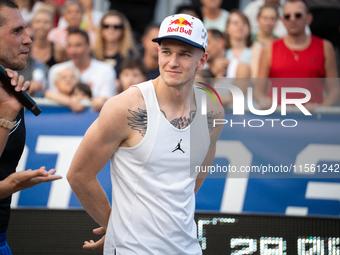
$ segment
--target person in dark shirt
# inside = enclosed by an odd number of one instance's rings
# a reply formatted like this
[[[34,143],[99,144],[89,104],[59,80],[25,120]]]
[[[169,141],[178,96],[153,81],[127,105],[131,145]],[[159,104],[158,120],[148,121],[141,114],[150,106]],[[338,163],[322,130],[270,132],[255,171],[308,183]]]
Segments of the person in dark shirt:
[[[156,37],[157,37],[159,30],[159,25],[153,24],[151,24],[146,28],[143,36],[141,40],[141,42],[143,46],[143,54],[142,60],[147,70],[147,79],[153,79],[157,78],[160,74],[159,72],[158,59],[158,45],[153,43],[151,40]]]
[[[154,14],[156,6],[157,0],[137,0],[139,1],[131,0],[119,1],[113,0],[109,0],[110,4],[110,10],[117,10],[120,12],[125,14],[131,25],[136,42],[139,43],[144,31],[146,26],[152,22],[154,18]]]
[[[4,89],[2,83],[0,83],[0,254],[10,255],[12,254],[6,242],[6,231],[8,226],[10,211],[11,196],[14,192],[31,187],[42,182],[46,182],[62,178],[61,176],[53,175],[55,171],[53,168],[47,172],[43,166],[37,170],[30,170],[19,172],[15,172],[19,160],[24,148],[26,134],[24,120],[24,110],[22,105],[16,100],[14,96],[8,94]],[[25,82],[23,76],[18,76],[18,73],[11,70],[22,70],[26,66],[28,57],[29,47],[32,42],[26,31],[27,26],[20,14],[18,10],[18,6],[11,0],[0,0],[0,64],[7,69],[7,74],[11,79],[11,83],[15,88],[16,91],[26,91],[31,83]]]

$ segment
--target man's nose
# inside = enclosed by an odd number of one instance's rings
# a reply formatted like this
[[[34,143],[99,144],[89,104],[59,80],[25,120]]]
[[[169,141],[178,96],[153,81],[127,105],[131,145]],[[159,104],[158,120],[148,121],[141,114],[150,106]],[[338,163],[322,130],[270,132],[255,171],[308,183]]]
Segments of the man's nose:
[[[32,44],[32,40],[31,39],[27,33],[26,28],[23,32],[22,44],[27,45],[25,46],[30,46]]]
[[[180,57],[176,54],[172,54],[171,58],[169,62],[170,65],[173,66],[178,66],[179,61],[178,63],[178,57]]]

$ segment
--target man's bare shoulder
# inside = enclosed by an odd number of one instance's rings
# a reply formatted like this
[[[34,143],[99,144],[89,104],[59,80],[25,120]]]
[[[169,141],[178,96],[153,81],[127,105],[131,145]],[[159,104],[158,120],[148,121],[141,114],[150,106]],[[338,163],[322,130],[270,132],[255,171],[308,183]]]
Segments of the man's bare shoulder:
[[[325,56],[326,58],[330,56],[334,56],[335,55],[335,51],[333,46],[331,42],[325,39],[323,39],[323,44]]]
[[[335,50],[331,42],[325,39],[323,39],[325,61],[324,65],[326,73],[325,74],[325,78],[338,78],[337,66],[336,61],[336,55]]]
[[[139,88],[135,87],[130,87],[129,89],[109,99],[104,105],[97,120],[99,125],[107,132],[113,132],[117,133],[118,132],[122,135],[125,140],[129,136],[132,129],[128,128],[130,120],[128,119],[132,116],[132,112],[138,112],[140,108],[145,111],[146,108],[143,96]]]
[[[104,105],[102,111],[105,114],[114,114],[129,115],[129,109],[136,109],[141,108],[145,109],[145,104],[143,96],[139,88],[134,86],[132,87],[131,87],[125,91],[109,99]]]

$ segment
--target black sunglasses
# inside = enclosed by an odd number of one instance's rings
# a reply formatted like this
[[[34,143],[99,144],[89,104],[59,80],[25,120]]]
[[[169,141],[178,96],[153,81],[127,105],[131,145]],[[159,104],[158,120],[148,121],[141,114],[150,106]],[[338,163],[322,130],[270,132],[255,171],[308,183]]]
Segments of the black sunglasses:
[[[296,19],[300,19],[302,17],[302,13],[296,13],[294,14]],[[284,14],[284,17],[283,15],[284,19],[289,20],[290,20],[291,14]]]
[[[115,29],[116,30],[123,29],[123,25],[122,24],[118,25],[114,25],[102,24],[102,28],[106,29],[111,28]]]

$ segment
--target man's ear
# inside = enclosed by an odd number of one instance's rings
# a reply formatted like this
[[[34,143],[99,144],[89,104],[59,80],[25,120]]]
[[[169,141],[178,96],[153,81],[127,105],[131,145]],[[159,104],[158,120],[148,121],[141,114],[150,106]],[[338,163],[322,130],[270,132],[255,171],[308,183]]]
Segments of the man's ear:
[[[157,61],[159,65],[160,62],[160,55],[161,51],[161,47],[159,44],[158,49],[158,60]]]
[[[208,53],[206,52],[204,52],[201,57],[200,60],[198,67],[196,69],[197,71],[202,70],[208,59]]]
[[[278,20],[280,20],[284,25],[285,23],[284,24],[285,20],[283,17],[279,17]]]
[[[146,43],[147,37],[146,36],[142,36],[141,39],[141,43],[143,46],[144,47]]]
[[[308,15],[307,18],[307,24],[310,26],[313,20],[313,15],[310,13],[306,14]]]
[[[224,50],[226,43],[225,39],[223,39],[221,38],[219,42],[220,45]]]

